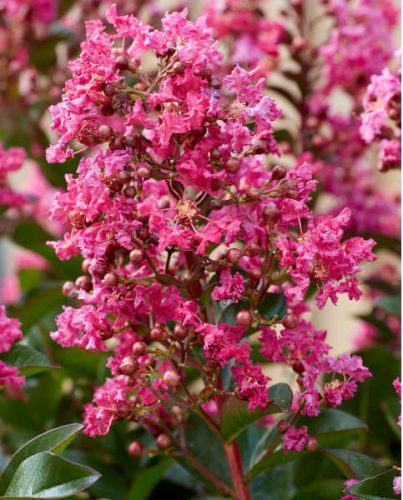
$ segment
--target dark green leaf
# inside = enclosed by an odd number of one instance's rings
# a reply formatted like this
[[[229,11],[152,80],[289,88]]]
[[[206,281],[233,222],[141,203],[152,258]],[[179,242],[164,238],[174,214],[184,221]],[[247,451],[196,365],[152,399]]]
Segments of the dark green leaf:
[[[313,482],[313,483],[299,489],[295,495],[291,497],[291,500],[339,500],[341,496],[343,490],[344,484],[342,480],[334,479],[324,479]]]
[[[9,365],[19,369],[20,374],[27,377],[45,371],[56,368],[44,354],[30,347],[20,344],[15,344],[9,351],[0,355],[0,360],[8,364]]]
[[[336,464],[348,478],[357,479],[363,479],[383,472],[384,468],[373,459],[363,454],[349,450],[341,449],[327,449],[323,451],[325,455],[332,459]]]
[[[355,417],[339,410],[323,409],[318,417],[303,417],[297,420],[297,427],[307,425],[309,434],[317,439],[319,448],[330,446],[333,444],[340,444],[340,441],[347,440],[358,433],[368,429],[362,421]],[[258,445],[257,453],[247,477],[249,482],[262,473],[280,464],[290,462],[303,457],[308,452],[294,452],[284,453],[281,449],[269,455],[265,456],[265,448],[276,439],[277,431],[269,430],[267,435]]]
[[[272,319],[276,316],[278,320],[283,318],[287,311],[287,307],[285,299],[284,294],[280,293],[268,293],[263,302],[259,305],[258,310],[259,313],[265,316],[269,319]]]
[[[383,500],[396,499],[397,497],[393,491],[393,479],[400,474],[395,470],[391,469],[373,477],[366,479],[348,487],[346,491],[355,497],[365,500]]]
[[[238,313],[242,310],[249,309],[251,305],[247,302],[242,301],[240,302],[228,305],[223,311],[219,321],[222,323],[226,323],[231,326],[236,326],[236,317]]]
[[[399,318],[401,317],[401,297],[399,296],[384,296],[380,298],[378,302],[378,306],[385,310],[387,312]]]
[[[162,460],[156,464],[143,469],[136,474],[134,482],[127,496],[126,500],[147,500],[154,487],[163,476],[165,472],[170,466],[170,460]]]
[[[253,500],[287,500],[290,498],[290,494],[292,490],[292,485],[293,473],[292,464],[285,464],[279,466],[255,479],[250,485]]]
[[[255,421],[269,414],[289,411],[292,400],[292,392],[289,386],[283,383],[280,383],[273,386],[269,389],[269,399],[271,402],[266,410],[256,410],[252,412],[248,411],[246,402],[233,397],[228,398],[224,403],[222,407],[221,418],[221,431],[227,442],[231,442],[249,425]]]
[[[87,488],[99,478],[99,474],[91,468],[73,462],[47,451],[44,451],[28,457],[19,465],[12,478],[3,498],[12,499],[48,498],[46,499],[64,498],[77,493]]]
[[[30,456],[43,451],[50,451],[54,453],[61,453],[79,433],[83,427],[81,424],[69,424],[48,431],[35,437],[26,443],[14,453],[0,477],[0,494],[4,494],[16,470],[23,461]]]

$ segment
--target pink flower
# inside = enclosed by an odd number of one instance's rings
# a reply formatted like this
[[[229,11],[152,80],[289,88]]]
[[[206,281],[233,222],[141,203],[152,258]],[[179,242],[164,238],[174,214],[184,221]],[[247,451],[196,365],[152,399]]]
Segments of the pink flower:
[[[283,436],[283,449],[285,453],[292,451],[302,451],[305,447],[308,441],[309,436],[308,435],[308,430],[307,426],[303,426],[300,428],[296,428],[295,426],[291,426]]]
[[[217,300],[230,300],[233,302],[238,302],[242,295],[244,291],[245,287],[244,280],[239,272],[232,275],[230,269],[227,268],[221,273],[220,278],[220,286],[216,286],[212,294],[212,299]]]

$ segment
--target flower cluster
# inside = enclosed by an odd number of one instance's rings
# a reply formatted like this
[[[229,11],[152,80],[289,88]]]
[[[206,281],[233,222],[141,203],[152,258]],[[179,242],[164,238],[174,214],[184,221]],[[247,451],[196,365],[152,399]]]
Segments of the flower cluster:
[[[278,22],[269,21],[261,7],[262,1],[246,2],[242,0],[227,0],[220,2],[211,0],[206,4],[205,11],[208,25],[214,30],[215,37],[224,43],[228,52],[228,62],[246,67],[250,69],[258,68],[263,76],[276,65],[279,54],[279,44],[284,40],[284,26]]]
[[[363,99],[364,110],[362,114],[362,123],[360,129],[361,135],[365,142],[369,144],[379,139],[379,155],[378,166],[379,170],[384,171],[394,168],[399,168],[401,164],[401,76],[400,71],[392,71],[386,67],[381,74],[373,75],[370,84],[367,89]]]
[[[93,402],[85,408],[86,432],[92,436],[107,433],[112,423],[123,418],[144,424],[156,438],[159,449],[172,445],[169,431],[181,422],[192,407],[234,396],[247,401],[249,410],[267,408],[269,378],[253,360],[247,333],[261,331],[262,351],[269,360],[290,365],[299,375],[299,404],[305,414],[316,415],[321,404],[340,405],[369,374],[357,357],[332,358],[324,341],[325,335],[299,316],[307,309],[303,302],[310,284],[317,286],[317,303],[322,308],[329,297],[335,302],[341,292],[356,300],[360,294],[357,277],[360,262],[373,260],[372,242],[357,238],[343,240],[343,230],[349,218],[348,211],[315,220],[308,205],[316,185],[311,164],[303,162],[290,169],[266,165],[265,156],[279,154],[273,135],[273,122],[282,114],[272,99],[263,93],[264,79],[237,66],[228,74],[223,76],[223,58],[203,17],[191,24],[184,12],[165,15],[159,31],[131,16],[118,16],[114,5],[106,14],[113,33],[100,21],[89,21],[80,57],[71,63],[72,79],[67,82],[61,103],[51,108],[52,126],[59,136],[59,142],[48,149],[48,160],[55,163],[84,152],[75,176],[67,175],[67,192],[58,194],[51,209],[52,218],[71,227],[62,240],[50,243],[62,260],[81,254],[84,275],[63,285],[63,293],[78,302],[78,307],[66,307],[57,320],[57,329],[51,337],[63,346],[78,346],[87,350],[113,351],[107,363],[113,376],[95,391]],[[290,311],[284,316],[265,314],[268,299],[279,300],[285,295]],[[197,395],[187,386],[187,368],[199,370],[205,388]],[[287,432],[286,449],[299,449],[304,437]],[[230,365],[235,389],[224,387],[220,372]],[[146,55],[151,51],[158,63],[153,73],[144,69]],[[319,378],[322,373],[333,373],[333,382],[322,387]],[[227,311],[238,308],[229,319]]]
[[[9,318],[6,315],[5,307],[0,305],[0,353],[8,352],[13,344],[21,339],[22,335],[20,327],[20,323],[18,320]],[[5,388],[12,393],[14,393],[24,384],[24,377],[18,376],[18,369],[10,366],[0,360],[0,387]]]

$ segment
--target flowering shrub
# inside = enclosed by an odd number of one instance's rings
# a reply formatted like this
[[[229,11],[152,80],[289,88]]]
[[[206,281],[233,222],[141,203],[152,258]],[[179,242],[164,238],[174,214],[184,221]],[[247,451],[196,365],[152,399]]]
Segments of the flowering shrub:
[[[0,378],[4,391],[0,405],[0,417],[19,437],[5,442],[13,451],[31,435],[45,431],[16,451],[0,478],[0,494],[12,498],[65,498],[87,488],[92,498],[157,498],[165,486],[177,498],[204,497],[208,492],[235,499],[342,498],[393,498],[399,493],[396,396],[400,346],[399,285],[397,263],[384,263],[363,275],[379,248],[398,254],[400,225],[397,194],[387,194],[378,185],[375,165],[384,172],[400,164],[400,73],[396,68],[393,32],[399,11],[388,1],[328,2],[312,13],[303,2],[295,0],[275,16],[265,2],[231,0],[205,3],[204,15],[192,19],[182,5],[159,18],[160,9],[151,2],[1,2],[2,28],[7,43],[0,45],[0,54],[8,69],[1,76],[0,94],[12,116],[10,127],[1,126],[0,175],[1,226],[13,263],[2,279],[0,317]],[[316,328],[313,313],[344,298],[357,301],[363,296],[374,310],[361,318],[360,330],[354,334],[355,353],[334,354],[325,330]],[[84,428],[71,457],[100,470],[96,471],[56,455]],[[334,109],[337,92],[349,100],[346,109]],[[330,20],[333,25],[324,41],[316,31]],[[22,124],[18,109],[27,110],[27,122]],[[13,179],[9,173],[23,168]]]

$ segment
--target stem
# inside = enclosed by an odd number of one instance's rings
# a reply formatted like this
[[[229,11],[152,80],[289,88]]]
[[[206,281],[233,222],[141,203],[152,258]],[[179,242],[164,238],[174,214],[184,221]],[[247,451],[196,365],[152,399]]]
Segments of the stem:
[[[250,494],[246,485],[243,480],[243,467],[238,445],[236,439],[232,445],[224,444],[224,448],[227,459],[230,469],[232,477],[233,484],[235,491],[235,500],[250,500]]]

